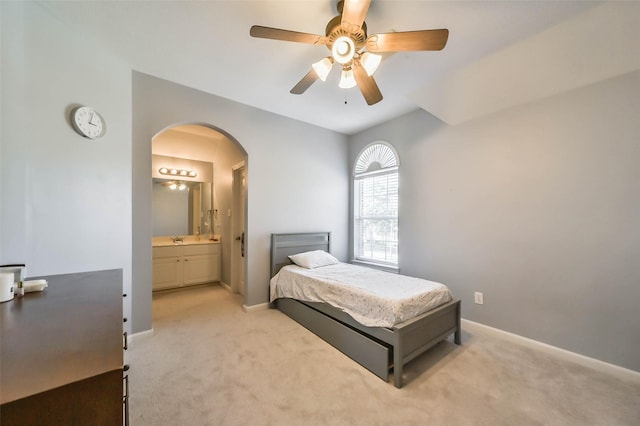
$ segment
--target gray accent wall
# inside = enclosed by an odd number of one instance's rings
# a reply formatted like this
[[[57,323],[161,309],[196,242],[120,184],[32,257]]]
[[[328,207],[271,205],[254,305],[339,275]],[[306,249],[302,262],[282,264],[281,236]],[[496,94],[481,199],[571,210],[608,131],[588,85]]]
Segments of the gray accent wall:
[[[455,126],[448,126],[421,109],[351,137],[350,165],[364,145],[380,139],[392,143],[400,156],[400,272],[443,282],[463,301],[464,318],[640,372],[640,250],[640,74],[636,72]],[[474,291],[484,292],[484,305],[474,304]]]
[[[247,265],[245,305],[252,306],[268,302],[270,233],[330,231],[335,244],[334,255],[346,261],[348,242],[348,140],[347,136],[234,102],[141,73],[133,72],[133,150],[134,154],[133,189],[133,266],[134,295],[137,323],[146,325],[133,331],[151,328],[151,140],[159,132],[176,124],[193,123],[207,124],[216,128],[238,143],[247,153],[248,188],[247,213]]]

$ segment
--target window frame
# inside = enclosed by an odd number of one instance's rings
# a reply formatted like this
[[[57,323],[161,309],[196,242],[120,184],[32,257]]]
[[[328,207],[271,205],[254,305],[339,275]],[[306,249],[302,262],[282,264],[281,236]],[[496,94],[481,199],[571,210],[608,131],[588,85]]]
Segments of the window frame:
[[[390,143],[383,141],[376,141],[370,143],[360,150],[353,164],[352,182],[353,192],[353,208],[351,217],[353,230],[352,235],[352,262],[366,264],[372,266],[376,266],[394,272],[398,272],[399,258],[399,207],[400,179],[399,170],[400,164],[399,157],[396,150]],[[395,244],[395,261],[391,260],[381,260],[375,256],[367,257],[360,250],[360,241],[361,229],[360,224],[364,218],[360,214],[359,208],[360,204],[360,188],[362,180],[382,177],[394,174],[396,180],[395,211],[395,215],[385,218],[381,216],[380,220],[395,220],[394,229],[392,233],[395,237],[395,241],[387,239],[385,242],[385,250],[388,250],[388,244]],[[377,145],[382,145],[381,151],[385,156],[386,165],[378,163],[374,170],[370,170],[376,158],[369,159],[367,170],[362,171],[362,156],[369,151],[376,151],[371,148]],[[388,158],[390,154],[393,158]]]

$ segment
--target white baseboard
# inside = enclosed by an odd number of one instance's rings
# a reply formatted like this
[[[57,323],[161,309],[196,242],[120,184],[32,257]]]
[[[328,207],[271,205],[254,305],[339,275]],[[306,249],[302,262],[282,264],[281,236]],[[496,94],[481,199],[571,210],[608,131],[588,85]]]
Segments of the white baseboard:
[[[222,281],[220,281],[220,285],[226,289],[227,291],[232,292],[231,290],[231,286],[228,284]]]
[[[470,331],[476,330],[524,346],[547,353],[583,366],[591,368],[616,377],[622,379],[636,381],[640,383],[640,373],[632,370],[573,352],[544,343],[515,334],[465,319],[461,319],[462,327]]]
[[[249,306],[242,304],[242,308],[244,312],[252,312],[265,310],[269,309],[270,304],[268,303],[263,303],[261,304],[253,305]]]

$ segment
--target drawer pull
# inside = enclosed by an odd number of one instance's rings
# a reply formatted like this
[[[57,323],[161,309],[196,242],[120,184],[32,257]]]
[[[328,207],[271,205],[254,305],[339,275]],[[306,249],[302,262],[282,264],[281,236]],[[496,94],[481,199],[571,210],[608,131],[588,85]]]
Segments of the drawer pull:
[[[127,350],[128,348],[128,333],[125,331],[123,334],[123,346],[124,350]]]

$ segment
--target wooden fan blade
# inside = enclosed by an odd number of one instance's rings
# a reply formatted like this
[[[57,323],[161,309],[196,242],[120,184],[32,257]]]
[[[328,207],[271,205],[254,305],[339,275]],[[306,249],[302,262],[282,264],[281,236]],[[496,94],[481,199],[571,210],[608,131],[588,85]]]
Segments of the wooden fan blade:
[[[366,43],[367,51],[373,52],[419,51],[442,50],[446,45],[449,33],[448,29],[438,29],[434,30],[428,30],[401,32],[377,34],[372,35],[367,39]]]
[[[290,91],[291,94],[301,94],[305,92],[318,78],[316,73],[312,68]]]
[[[253,37],[287,41],[311,44],[322,45],[327,43],[328,39],[327,37],[318,35],[293,31],[274,28],[255,25],[250,28],[250,35]]]
[[[364,68],[359,62],[354,60],[352,67],[356,82],[368,105],[373,105],[381,101],[383,97],[373,77],[369,76]]]
[[[361,28],[370,5],[371,1],[369,0],[344,0],[341,23],[348,31],[355,32]]]

